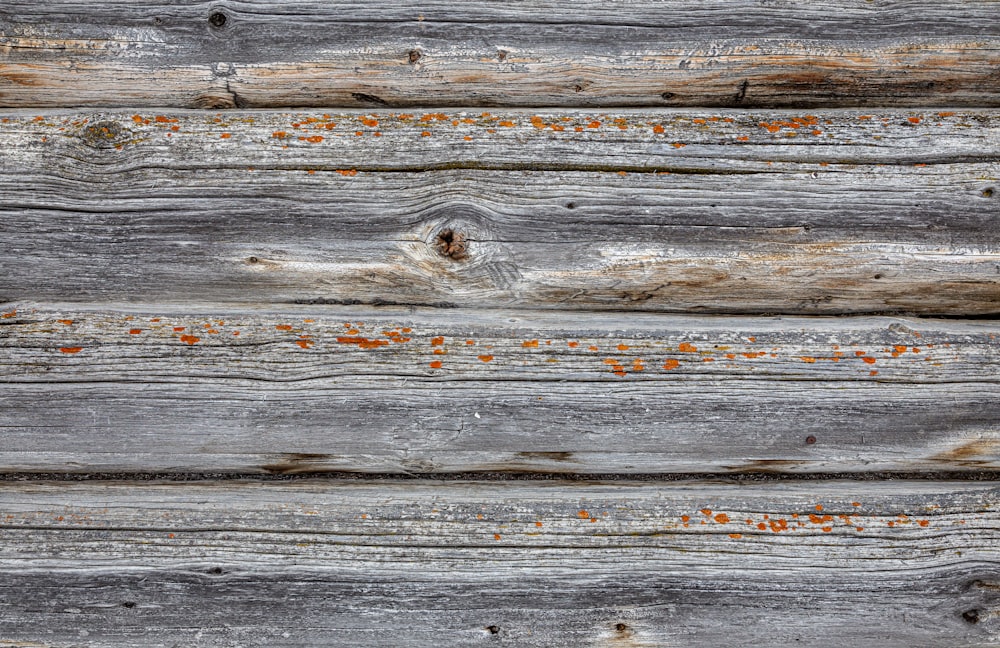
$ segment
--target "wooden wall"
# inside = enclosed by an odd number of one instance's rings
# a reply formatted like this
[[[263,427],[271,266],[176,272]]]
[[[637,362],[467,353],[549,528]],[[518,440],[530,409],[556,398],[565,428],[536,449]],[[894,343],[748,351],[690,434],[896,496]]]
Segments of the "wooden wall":
[[[350,1],[4,0],[0,16],[0,646],[404,646],[415,645],[660,646],[779,645],[989,646],[1000,642],[1000,15],[992,0],[837,0],[808,4],[772,0],[361,2]]]

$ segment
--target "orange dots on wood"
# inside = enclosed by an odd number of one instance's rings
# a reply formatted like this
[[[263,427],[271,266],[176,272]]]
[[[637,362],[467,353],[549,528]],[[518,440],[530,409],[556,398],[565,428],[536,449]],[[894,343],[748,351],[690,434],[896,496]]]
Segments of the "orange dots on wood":
[[[189,345],[193,345],[199,342],[201,338],[191,335],[180,335],[180,341]]]
[[[480,355],[476,357],[481,361],[485,363],[489,363],[490,362],[494,359],[494,355]]]
[[[687,342],[683,342],[678,345],[678,352],[691,353],[697,352],[697,347]]]
[[[62,347],[58,349],[61,353],[68,354],[74,354],[78,353],[82,351],[82,347]]]
[[[539,344],[539,339],[534,339],[532,340],[522,341],[522,348],[538,348]]]
[[[434,360],[429,363],[429,366],[434,369],[440,369],[442,366],[442,361],[438,360]]]

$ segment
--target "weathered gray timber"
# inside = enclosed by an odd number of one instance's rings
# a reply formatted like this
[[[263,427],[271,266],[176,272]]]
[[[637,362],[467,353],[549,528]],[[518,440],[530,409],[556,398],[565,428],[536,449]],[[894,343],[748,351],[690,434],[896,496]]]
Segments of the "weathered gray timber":
[[[997,484],[934,482],[732,484],[702,483],[654,484],[307,482],[289,484],[9,483],[0,492],[0,636],[6,645],[57,646],[330,646],[469,645],[494,642],[528,646],[662,646],[777,645],[827,646],[842,640],[863,645],[945,647],[994,645],[1000,623],[1000,522]]]
[[[694,0],[643,2],[592,0],[574,3],[449,1],[419,3],[339,1],[328,2],[163,0],[138,4],[124,0],[36,2],[32,0],[5,0],[0,9],[0,106],[159,106],[213,108],[308,106],[695,106],[1000,106],[1000,25],[993,0],[875,2],[846,0],[819,3]]]
[[[715,112],[711,111],[453,112],[240,113],[10,113],[0,123],[0,300],[131,301],[202,304],[319,303],[751,313],[883,313],[990,315],[1000,312],[1000,247],[995,228],[1000,212],[1000,122],[994,112],[956,111]]]
[[[38,308],[18,304],[0,318],[0,428],[5,431],[0,470],[69,472],[228,471],[263,474],[333,471],[412,473],[515,470],[584,473],[979,471],[1000,469],[1000,321],[966,322],[896,318],[757,318],[531,312],[293,307],[279,311],[217,311],[195,314],[189,307],[154,307],[114,311]]]

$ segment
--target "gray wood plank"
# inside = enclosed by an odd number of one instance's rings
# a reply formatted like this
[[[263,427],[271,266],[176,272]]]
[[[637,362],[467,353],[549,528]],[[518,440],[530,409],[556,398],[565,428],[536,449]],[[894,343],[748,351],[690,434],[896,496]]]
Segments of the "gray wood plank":
[[[157,301],[199,304],[304,302],[750,313],[903,313],[985,315],[1000,313],[1000,251],[994,225],[1000,211],[1000,125],[995,111],[829,111],[815,116],[797,112],[585,111],[455,112],[237,113],[216,116],[197,113],[11,113],[0,122],[0,300]]]
[[[5,483],[0,494],[0,635],[8,645],[162,646],[277,645],[467,645],[490,642],[524,645],[671,645],[702,646],[792,643],[828,647],[832,634],[857,643],[890,646],[987,646],[1000,639],[997,483],[845,482],[764,484],[654,483],[578,484],[552,483],[303,482],[289,484]]]
[[[142,106],[215,107],[471,105],[712,106],[999,105],[1000,29],[994,19],[995,3],[985,0],[871,2],[844,0],[816,3],[670,0],[654,3],[590,0],[574,3],[571,10],[559,3],[532,1],[496,3],[449,0],[412,5],[379,1],[202,1],[160,0],[139,6],[123,0],[35,2],[7,0],[0,10],[0,106]]]
[[[1000,469],[999,323],[897,318],[759,318],[600,314],[536,312],[303,307],[196,312],[187,305],[88,310],[72,305],[40,307],[19,303],[0,319],[0,424],[4,437],[0,470],[56,472],[225,472],[272,474],[336,471],[420,474],[471,471],[535,471],[569,473],[683,473],[933,471],[979,471]]]

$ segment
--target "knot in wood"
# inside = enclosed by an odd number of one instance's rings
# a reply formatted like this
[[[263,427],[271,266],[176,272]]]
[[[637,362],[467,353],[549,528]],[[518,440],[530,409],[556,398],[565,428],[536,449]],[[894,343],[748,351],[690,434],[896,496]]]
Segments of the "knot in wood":
[[[102,120],[94,123],[86,127],[81,134],[82,141],[89,147],[101,149],[115,148],[130,140],[133,133],[116,121],[108,120]]]
[[[443,256],[456,261],[463,261],[468,259],[468,252],[464,235],[451,228],[445,228],[438,233],[435,240],[435,249]]]

